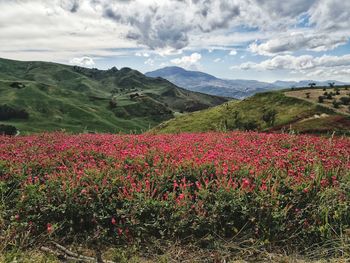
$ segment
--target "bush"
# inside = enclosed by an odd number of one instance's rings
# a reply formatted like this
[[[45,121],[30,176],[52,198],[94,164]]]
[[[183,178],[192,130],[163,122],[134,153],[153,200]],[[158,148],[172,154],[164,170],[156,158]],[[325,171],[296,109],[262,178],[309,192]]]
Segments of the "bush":
[[[10,84],[10,87],[17,89],[21,89],[26,87],[25,86],[23,83],[18,82],[14,82]]]
[[[318,98],[318,102],[321,103],[325,102],[324,101],[324,96],[319,96]]]
[[[330,100],[333,98],[332,93],[328,93],[327,97],[326,98]]]
[[[338,107],[342,104],[336,100],[332,100],[334,101],[332,103],[334,108],[340,108]]]
[[[258,123],[256,121],[252,120],[245,122],[242,123],[242,128],[247,131],[253,131],[258,129],[259,127]]]
[[[263,114],[262,119],[268,126],[272,126],[274,125],[277,113],[277,111],[273,109],[267,111]]]
[[[350,97],[341,97],[340,100],[343,105],[349,105],[350,103]]]
[[[115,109],[117,106],[117,100],[115,98],[111,98],[113,99],[110,99],[109,104],[109,108],[111,109]]]
[[[0,135],[16,135],[17,133],[17,128],[13,126],[9,125],[0,124]]]

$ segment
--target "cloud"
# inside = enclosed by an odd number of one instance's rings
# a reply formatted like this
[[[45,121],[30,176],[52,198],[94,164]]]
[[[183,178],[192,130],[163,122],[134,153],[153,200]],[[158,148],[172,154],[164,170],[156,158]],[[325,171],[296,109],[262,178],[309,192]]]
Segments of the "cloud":
[[[69,61],[73,57],[82,57],[87,55],[92,57],[109,56],[115,56],[126,52],[121,49],[130,48],[135,48],[136,44],[125,39],[121,36],[129,31],[125,25],[117,25],[111,21],[106,19],[101,19],[101,15],[98,10],[94,9],[89,2],[84,0],[76,1],[79,5],[79,8],[74,8],[74,1],[65,1],[61,0],[45,1],[38,0],[0,1],[0,57],[4,57],[22,60],[39,60],[61,62]]]
[[[188,37],[188,33],[192,26],[186,17],[186,15],[183,11],[186,7],[184,1],[163,1],[168,3],[164,4],[153,1],[147,1],[135,0],[133,1],[103,1],[103,13],[104,17],[108,18],[120,24],[130,25],[130,29],[126,36],[126,38],[148,47],[151,49],[163,49],[169,47],[176,49],[181,49],[188,45],[189,41]]]
[[[154,64],[154,60],[150,58],[148,59],[143,63],[146,65],[153,66]]]
[[[348,30],[350,27],[350,1],[344,0],[319,0],[314,2],[316,3],[308,11],[310,23],[314,25],[319,29],[325,30],[329,32],[336,30],[340,30],[344,29]]]
[[[306,72],[306,77],[310,78],[325,79],[323,80],[333,79],[342,80],[349,83],[349,79],[348,77],[350,73],[350,67],[342,67],[338,68],[322,68],[308,72],[307,74]]]
[[[61,4],[60,2],[62,8],[69,11],[73,13],[75,13],[79,10],[80,4],[80,0],[61,0]]]
[[[216,63],[223,61],[222,60],[221,58],[217,58],[212,61]]]
[[[287,35],[284,34],[260,44],[256,42],[249,45],[248,50],[254,53],[261,55],[272,56],[276,54],[283,53],[290,53],[302,49],[316,51],[324,51],[331,50],[335,48],[348,42],[348,37],[342,36],[333,36],[326,34],[307,34],[299,32],[293,32]]]
[[[140,57],[149,57],[150,56],[149,53],[145,52],[137,52],[136,51],[135,56]]]
[[[229,54],[230,56],[234,56],[237,55],[237,51],[234,49],[232,49]]]
[[[256,17],[255,13],[262,13],[258,17],[262,19],[266,16],[256,5],[255,0],[248,1],[232,0],[163,0],[161,1],[149,0],[115,1],[105,0],[95,1],[93,2],[102,7],[104,17],[108,18],[116,23],[130,26],[130,30],[126,36],[126,38],[155,50],[168,48],[177,49],[182,49],[190,45],[193,40],[198,36],[222,30],[245,23],[254,26],[261,24],[260,22],[252,22],[252,17]],[[253,15],[249,14],[253,11]]]
[[[171,60],[171,64],[172,63],[184,68],[191,69],[191,68],[196,69],[198,65],[198,63],[201,59],[202,58],[201,54],[197,53],[194,53],[189,56],[184,56],[180,58],[178,58]]]
[[[339,67],[350,66],[350,53],[342,56],[329,56],[325,55],[320,57],[314,57],[310,55],[297,56],[287,55],[280,55],[270,59],[263,61],[259,63],[249,62],[242,63],[238,68],[244,70],[249,70],[253,69],[258,70],[295,70],[299,71],[320,68],[330,68]]]
[[[288,1],[272,0],[119,0],[16,0],[10,1],[0,0],[0,57],[27,60],[40,60],[61,62],[68,61],[72,58],[90,57],[94,58],[105,57],[97,62],[110,60],[117,56],[139,56],[146,60],[151,57],[156,60],[156,55],[178,57],[172,64],[180,63],[188,67],[198,67],[200,59],[194,63],[181,54],[201,53],[201,50],[223,50],[217,54],[237,55],[232,47],[247,48],[255,54],[272,57],[267,61],[259,63],[253,62],[242,63],[241,67],[248,69],[253,68],[266,69],[283,68],[289,70],[302,70],[315,71],[321,69],[316,58],[305,56],[296,56],[296,54],[315,54],[308,51],[317,52],[331,51],[338,48],[335,54],[349,53],[346,48],[340,49],[339,46],[349,43],[350,33],[350,0],[292,0]],[[135,66],[145,67],[143,60],[137,60]],[[158,58],[162,61],[170,62],[168,58]],[[248,57],[241,57],[244,62]],[[208,59],[201,63],[208,63]]]
[[[92,58],[88,57],[82,57],[78,58],[74,58],[69,61],[70,64],[86,67],[93,67],[95,64],[94,60]]]

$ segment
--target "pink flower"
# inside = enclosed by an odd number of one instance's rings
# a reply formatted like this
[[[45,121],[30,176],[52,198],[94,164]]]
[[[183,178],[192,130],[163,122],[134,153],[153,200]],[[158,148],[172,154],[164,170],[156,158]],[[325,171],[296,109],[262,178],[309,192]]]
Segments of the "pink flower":
[[[47,232],[50,233],[53,231],[53,227],[51,223],[47,223]]]

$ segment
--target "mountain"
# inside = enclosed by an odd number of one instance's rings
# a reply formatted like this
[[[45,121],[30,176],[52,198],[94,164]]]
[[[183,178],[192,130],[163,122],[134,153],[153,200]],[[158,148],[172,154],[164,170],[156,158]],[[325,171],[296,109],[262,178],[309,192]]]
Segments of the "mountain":
[[[321,89],[315,89],[311,90],[303,89],[291,89],[289,90],[260,93],[246,99],[239,101],[231,101],[219,106],[204,110],[179,116],[163,123],[156,127],[150,132],[157,133],[201,132],[212,131],[240,130],[275,131],[293,131],[303,133],[329,133],[336,132],[340,134],[350,134],[350,110],[347,105],[342,105],[336,110],[332,105],[332,100],[323,104],[318,103],[312,100]],[[311,99],[297,96],[307,93],[316,93],[311,95]],[[341,91],[343,96],[348,93],[348,87]]]
[[[220,79],[208,74],[202,72],[194,71],[188,71],[182,68],[178,67],[166,67],[152,72],[145,73],[146,76],[153,77],[161,77],[168,80],[173,83],[179,86],[187,89],[193,91],[200,92],[213,95],[229,97],[241,99],[252,95],[256,93],[278,88],[278,87],[270,83],[261,82],[253,80],[238,80],[240,79],[232,80]]]
[[[190,112],[216,106],[228,100],[225,98],[193,92],[180,88],[164,79],[147,77],[139,72],[128,68],[104,70],[91,69],[46,62],[24,62],[4,59],[0,59],[0,125],[12,125],[19,129],[21,133],[47,131],[64,129],[71,132],[95,131],[102,132],[139,132],[145,130],[173,117],[178,112]]]
[[[251,96],[255,94],[271,90],[278,90],[293,87],[303,87],[308,86],[309,83],[314,82],[319,86],[328,86],[328,82],[335,82],[336,85],[343,85],[347,83],[336,81],[318,81],[306,80],[297,82],[295,81],[277,81],[273,83],[262,82],[254,80],[249,80],[235,79],[231,80],[225,79],[220,79],[205,73],[197,71],[189,71],[179,67],[166,67],[154,71],[145,73],[146,76],[153,77],[161,77],[181,87],[189,90],[213,95],[229,97],[241,99]]]

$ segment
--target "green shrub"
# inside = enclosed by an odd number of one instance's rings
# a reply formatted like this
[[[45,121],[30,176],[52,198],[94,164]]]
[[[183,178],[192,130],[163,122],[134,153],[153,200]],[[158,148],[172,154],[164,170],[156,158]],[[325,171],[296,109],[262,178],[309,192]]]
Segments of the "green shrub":
[[[0,135],[16,135],[17,131],[17,128],[11,125],[8,125],[0,124]]]

